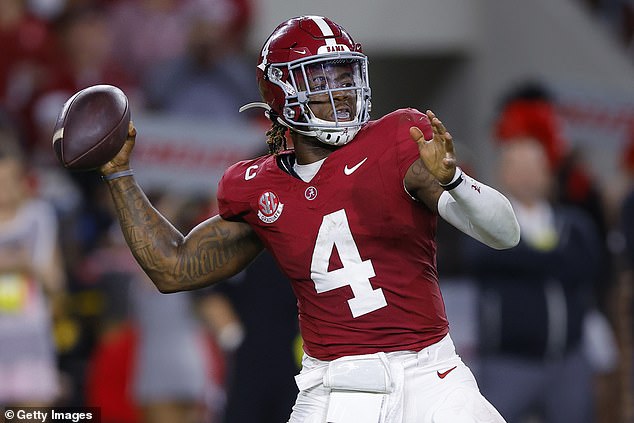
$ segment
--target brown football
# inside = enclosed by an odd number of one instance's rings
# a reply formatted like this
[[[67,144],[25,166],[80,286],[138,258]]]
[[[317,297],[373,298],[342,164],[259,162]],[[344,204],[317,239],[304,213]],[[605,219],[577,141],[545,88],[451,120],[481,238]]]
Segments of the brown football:
[[[53,148],[61,164],[68,169],[82,171],[93,170],[98,168],[113,158],[121,149],[127,137],[130,114],[129,103],[124,91],[112,85],[96,85],[81,90],[68,99],[64,105],[59,115],[55,126],[53,138]]]

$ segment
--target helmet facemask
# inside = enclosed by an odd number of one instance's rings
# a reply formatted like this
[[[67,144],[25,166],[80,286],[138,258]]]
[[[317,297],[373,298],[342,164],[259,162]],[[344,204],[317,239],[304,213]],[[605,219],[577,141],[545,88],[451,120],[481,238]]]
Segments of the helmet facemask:
[[[287,126],[301,134],[315,137],[324,143],[332,145],[343,145],[349,142],[369,119],[370,103],[370,94],[367,59],[365,55],[355,52],[340,52],[335,55],[314,56],[309,59],[301,59],[285,63],[270,64],[266,71],[267,79],[282,89],[285,94],[285,102],[280,120]]]

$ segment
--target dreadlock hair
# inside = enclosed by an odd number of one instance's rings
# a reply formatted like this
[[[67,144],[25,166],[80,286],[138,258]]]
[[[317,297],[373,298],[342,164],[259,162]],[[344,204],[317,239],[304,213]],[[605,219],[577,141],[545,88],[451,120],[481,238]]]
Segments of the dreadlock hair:
[[[272,127],[266,132],[268,148],[269,148],[269,153],[273,155],[277,155],[280,151],[287,148],[286,136],[286,132],[288,128],[277,121],[273,119]]]

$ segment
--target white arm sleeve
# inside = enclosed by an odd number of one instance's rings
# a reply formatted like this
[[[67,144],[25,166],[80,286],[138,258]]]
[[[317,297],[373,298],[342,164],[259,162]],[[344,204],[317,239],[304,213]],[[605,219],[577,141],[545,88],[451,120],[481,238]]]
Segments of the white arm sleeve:
[[[508,199],[498,191],[468,176],[457,167],[454,182],[462,176],[462,181],[454,188],[441,194],[438,203],[438,212],[442,218],[466,234],[495,249],[505,249],[513,247],[519,242],[520,230],[515,214]]]

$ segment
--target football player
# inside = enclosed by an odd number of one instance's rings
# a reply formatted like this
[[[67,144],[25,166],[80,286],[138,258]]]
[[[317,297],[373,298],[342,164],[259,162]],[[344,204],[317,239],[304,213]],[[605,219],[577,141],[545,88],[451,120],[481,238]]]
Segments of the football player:
[[[267,134],[271,154],[235,164],[226,171],[218,187],[219,214],[201,223],[184,237],[153,208],[134,179],[129,163],[136,132],[131,123],[128,140],[117,156],[100,169],[112,193],[123,232],[136,259],[162,292],[189,290],[214,284],[244,269],[264,248],[269,250],[291,283],[298,300],[299,323],[304,343],[303,367],[296,380],[300,391],[290,417],[291,423],[350,422],[501,422],[505,421],[480,393],[473,376],[454,350],[438,283],[435,235],[438,215],[472,237],[498,250],[512,247],[519,242],[519,227],[509,201],[494,189],[468,176],[456,164],[452,137],[434,113],[403,108],[371,122],[368,62],[360,47],[342,27],[325,17],[304,16],[291,19],[278,26],[262,47],[256,71],[263,102],[244,107],[262,106],[273,127]],[[294,149],[286,149],[285,134],[289,129]]]

